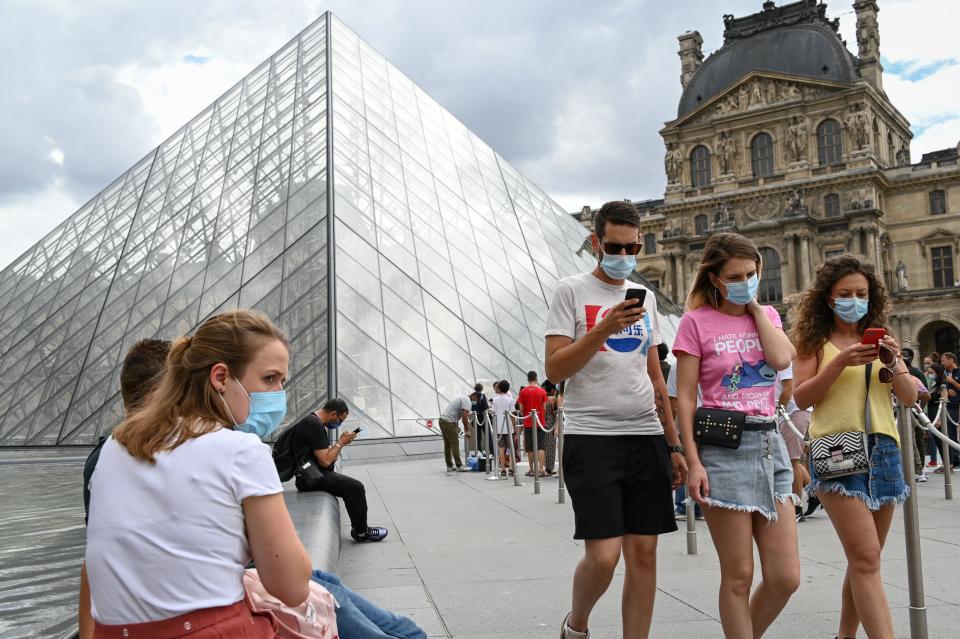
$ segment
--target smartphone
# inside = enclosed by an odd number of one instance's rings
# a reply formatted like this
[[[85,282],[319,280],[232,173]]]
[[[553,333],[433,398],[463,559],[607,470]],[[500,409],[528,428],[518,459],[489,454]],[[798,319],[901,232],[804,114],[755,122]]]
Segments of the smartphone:
[[[865,330],[862,339],[862,344],[877,346],[879,342],[886,334],[886,330],[883,328],[869,328]]]
[[[625,294],[625,300],[632,299],[638,300],[633,304],[629,305],[625,308],[637,308],[642,307],[645,301],[647,290],[639,288],[628,288]]]
[[[362,427],[357,427],[356,429],[352,431],[355,434],[359,433],[362,429]]]

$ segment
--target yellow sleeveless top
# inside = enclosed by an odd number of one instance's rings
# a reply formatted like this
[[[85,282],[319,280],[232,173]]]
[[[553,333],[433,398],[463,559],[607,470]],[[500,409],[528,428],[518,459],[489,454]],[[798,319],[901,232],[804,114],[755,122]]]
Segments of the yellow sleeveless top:
[[[846,367],[824,396],[815,404],[809,428],[811,439],[841,432],[865,431],[865,407],[866,391],[864,365]],[[878,359],[873,362],[870,386],[871,432],[888,435],[900,443],[891,403],[891,385],[879,382],[879,369],[883,366]],[[829,340],[824,343],[822,360],[819,365],[818,372],[839,354],[839,350]]]

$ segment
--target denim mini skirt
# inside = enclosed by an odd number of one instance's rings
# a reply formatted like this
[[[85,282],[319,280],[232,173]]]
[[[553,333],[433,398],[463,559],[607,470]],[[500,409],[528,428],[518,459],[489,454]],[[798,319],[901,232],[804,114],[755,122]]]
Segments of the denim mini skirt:
[[[743,432],[740,446],[735,449],[700,444],[699,449],[701,461],[707,473],[709,484],[709,497],[705,500],[709,505],[733,510],[760,514],[770,521],[777,521],[776,505],[790,500],[796,504],[800,500],[792,493],[793,473],[785,442],[777,429]]]
[[[886,505],[903,503],[909,496],[910,490],[904,478],[900,450],[896,441],[892,437],[882,434],[869,434],[868,439],[868,448],[870,459],[870,469],[868,473],[862,473],[824,480],[817,479],[811,465],[811,482],[806,489],[808,494],[821,493],[837,493],[862,500],[872,512]]]

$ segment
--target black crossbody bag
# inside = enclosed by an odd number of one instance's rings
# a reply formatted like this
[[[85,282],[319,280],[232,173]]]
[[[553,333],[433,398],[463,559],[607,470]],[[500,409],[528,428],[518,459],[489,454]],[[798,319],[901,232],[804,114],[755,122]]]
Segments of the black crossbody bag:
[[[742,412],[711,408],[699,407],[695,413],[694,426],[694,439],[697,443],[722,447],[730,449],[737,449],[742,441],[742,435],[746,421],[746,414]]]

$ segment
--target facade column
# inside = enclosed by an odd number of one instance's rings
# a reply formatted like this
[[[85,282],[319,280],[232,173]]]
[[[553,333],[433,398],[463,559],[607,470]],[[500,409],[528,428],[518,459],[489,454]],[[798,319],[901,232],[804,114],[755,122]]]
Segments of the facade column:
[[[677,258],[679,263],[678,267],[679,279],[678,294],[676,298],[677,302],[682,304],[681,300],[685,299],[686,292],[686,282],[687,278],[686,269],[686,261],[681,253]]]
[[[671,251],[665,255],[664,289],[670,297],[675,299],[675,278],[674,257]]]
[[[795,235],[789,234],[786,237],[786,248],[788,267],[785,272],[787,276],[787,288],[784,295],[792,294],[798,292],[800,288],[797,283],[798,277],[798,273],[795,244]]]
[[[865,229],[866,241],[866,249],[865,254],[871,262],[873,262],[876,267],[878,272],[883,273],[882,266],[880,259],[880,255],[879,251],[877,229],[872,227]]]
[[[809,245],[810,237],[805,235],[800,238],[801,242],[800,249],[800,280],[798,288],[803,289],[807,287],[811,279]]]

